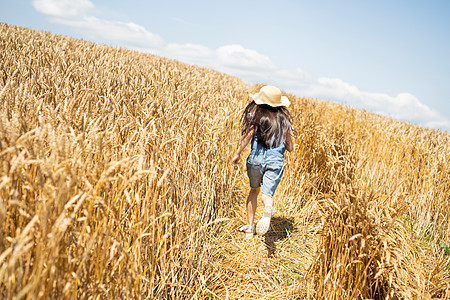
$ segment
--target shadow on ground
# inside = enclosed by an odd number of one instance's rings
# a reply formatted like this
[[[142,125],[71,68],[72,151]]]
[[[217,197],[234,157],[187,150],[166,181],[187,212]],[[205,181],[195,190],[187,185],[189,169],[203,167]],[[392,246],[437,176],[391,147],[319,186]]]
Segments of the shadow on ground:
[[[296,231],[294,224],[294,218],[278,217],[272,217],[271,222],[271,227],[265,236],[265,244],[267,248],[268,252],[268,256],[269,258],[273,257],[276,251],[276,246],[275,242],[287,238],[290,233]]]

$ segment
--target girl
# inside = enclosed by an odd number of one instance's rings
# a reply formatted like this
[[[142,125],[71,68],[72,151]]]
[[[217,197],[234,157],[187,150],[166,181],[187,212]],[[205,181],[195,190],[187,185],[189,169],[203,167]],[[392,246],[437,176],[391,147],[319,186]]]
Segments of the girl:
[[[242,116],[242,130],[243,138],[232,160],[235,165],[239,164],[240,154],[251,140],[251,152],[247,159],[246,166],[251,188],[247,200],[247,225],[241,227],[240,230],[245,232],[247,237],[252,237],[255,233],[254,218],[257,205],[257,197],[261,189],[262,192],[262,200],[265,206],[263,216],[256,226],[256,233],[261,236],[268,231],[273,213],[273,196],[283,174],[284,162],[284,150],[293,151],[293,144],[290,132],[292,129],[289,112],[286,107],[291,103],[286,96],[281,96],[281,92],[278,88],[268,85],[261,88],[259,93],[249,95],[254,100],[246,106]]]

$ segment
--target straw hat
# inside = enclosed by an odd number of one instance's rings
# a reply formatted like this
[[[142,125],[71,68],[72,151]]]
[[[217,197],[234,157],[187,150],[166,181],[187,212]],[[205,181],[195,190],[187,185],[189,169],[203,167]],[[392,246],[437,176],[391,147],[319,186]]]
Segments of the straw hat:
[[[281,91],[277,87],[269,85],[266,85],[260,89],[260,92],[255,94],[251,94],[249,95],[255,102],[257,105],[266,104],[275,107],[283,106],[287,107],[291,104],[290,103],[289,99],[285,96],[281,96]]]

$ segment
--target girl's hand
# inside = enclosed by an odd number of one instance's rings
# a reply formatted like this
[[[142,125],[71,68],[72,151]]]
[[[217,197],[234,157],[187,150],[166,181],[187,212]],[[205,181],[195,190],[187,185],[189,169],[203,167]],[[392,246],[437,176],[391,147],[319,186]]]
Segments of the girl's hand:
[[[238,165],[239,164],[240,156],[241,155],[236,154],[232,159],[232,163],[235,165]]]

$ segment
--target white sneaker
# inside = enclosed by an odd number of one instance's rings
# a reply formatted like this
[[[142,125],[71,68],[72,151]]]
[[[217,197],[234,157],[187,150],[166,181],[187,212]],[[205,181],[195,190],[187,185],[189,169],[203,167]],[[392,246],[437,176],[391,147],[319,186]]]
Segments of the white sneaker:
[[[246,238],[252,238],[254,236],[255,232],[255,226],[248,225],[244,225],[239,228],[239,231],[245,232],[246,236]]]
[[[262,218],[260,220],[257,224],[256,227],[256,232],[258,235],[262,235],[266,234],[270,227],[270,224],[271,218],[274,212],[273,211],[273,207],[268,205],[269,206],[265,206]]]

